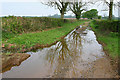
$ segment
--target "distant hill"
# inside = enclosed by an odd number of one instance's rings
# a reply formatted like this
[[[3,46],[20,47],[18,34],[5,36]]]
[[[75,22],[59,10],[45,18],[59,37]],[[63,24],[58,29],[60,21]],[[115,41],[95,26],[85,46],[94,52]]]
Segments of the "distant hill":
[[[56,18],[60,18],[61,16],[62,15],[55,14],[54,15],[50,15],[46,17]],[[64,16],[64,18],[75,18],[75,16],[67,15],[69,16]]]
[[[114,20],[120,20],[120,18],[119,17],[115,17],[114,14],[112,18]],[[108,16],[104,16],[106,17],[102,17],[102,19],[108,19]]]

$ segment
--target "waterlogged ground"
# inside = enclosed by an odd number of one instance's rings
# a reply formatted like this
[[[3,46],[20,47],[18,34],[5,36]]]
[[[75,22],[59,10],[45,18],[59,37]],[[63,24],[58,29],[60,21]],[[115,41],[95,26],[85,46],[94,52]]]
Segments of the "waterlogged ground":
[[[96,37],[93,31],[89,30],[85,28],[80,28],[76,30],[74,30],[70,33],[63,39],[54,45],[50,47],[46,48],[40,49],[36,52],[28,52],[28,54],[31,54],[31,57],[29,58],[20,65],[21,66],[14,67],[9,71],[3,73],[3,78],[111,78],[115,77],[116,74],[115,73],[112,69],[112,65],[111,67],[110,62],[108,59],[105,55],[103,51],[102,46],[96,41]]]

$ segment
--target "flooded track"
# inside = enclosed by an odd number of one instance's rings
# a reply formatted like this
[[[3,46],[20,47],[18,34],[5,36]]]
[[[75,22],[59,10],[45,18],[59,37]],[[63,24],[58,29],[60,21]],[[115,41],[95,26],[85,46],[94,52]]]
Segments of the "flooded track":
[[[28,52],[28,54],[31,54],[31,57],[29,58],[20,65],[21,66],[13,67],[11,70],[4,73],[2,74],[3,78],[107,78],[105,77],[109,78],[114,76],[115,75],[112,70],[111,67],[110,63],[107,59],[104,53],[101,45],[96,41],[96,37],[93,31],[89,30],[85,28],[80,28],[76,30],[74,30],[70,33],[63,39],[62,38],[59,42],[52,46],[47,48],[40,49],[36,52]]]

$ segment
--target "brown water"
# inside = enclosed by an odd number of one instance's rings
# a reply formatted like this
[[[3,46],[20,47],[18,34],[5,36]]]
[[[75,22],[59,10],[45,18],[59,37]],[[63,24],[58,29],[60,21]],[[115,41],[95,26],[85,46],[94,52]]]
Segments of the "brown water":
[[[3,78],[47,78],[51,77],[64,78],[68,78],[75,77],[73,78],[80,77],[78,78],[86,77],[88,76],[87,72],[92,72],[94,71],[93,67],[96,60],[104,58],[104,53],[102,49],[102,46],[96,41],[96,37],[93,31],[87,29],[84,31],[80,31],[75,29],[70,33],[63,39],[54,45],[50,47],[46,48],[40,49],[36,52],[28,52],[28,54],[31,54],[31,57],[26,60],[27,61],[22,62],[22,64],[20,66],[14,67],[9,71],[6,72],[2,74]],[[88,75],[92,77],[92,74],[90,74]]]

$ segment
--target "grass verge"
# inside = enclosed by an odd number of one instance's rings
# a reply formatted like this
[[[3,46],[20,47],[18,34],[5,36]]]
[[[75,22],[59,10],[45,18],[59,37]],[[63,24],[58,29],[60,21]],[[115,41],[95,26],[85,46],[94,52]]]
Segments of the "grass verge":
[[[107,32],[109,31],[104,31],[104,32],[98,28],[94,28],[96,27],[96,23],[95,25],[93,21],[90,23],[90,27],[91,26],[93,30],[96,34],[98,40],[103,46],[103,48],[106,52],[113,60],[118,59],[118,55],[119,57],[120,55],[118,52],[118,32],[113,32],[111,31]],[[99,26],[98,24],[97,26]],[[105,28],[104,26],[103,28]],[[106,25],[106,27],[107,27],[107,26]]]

